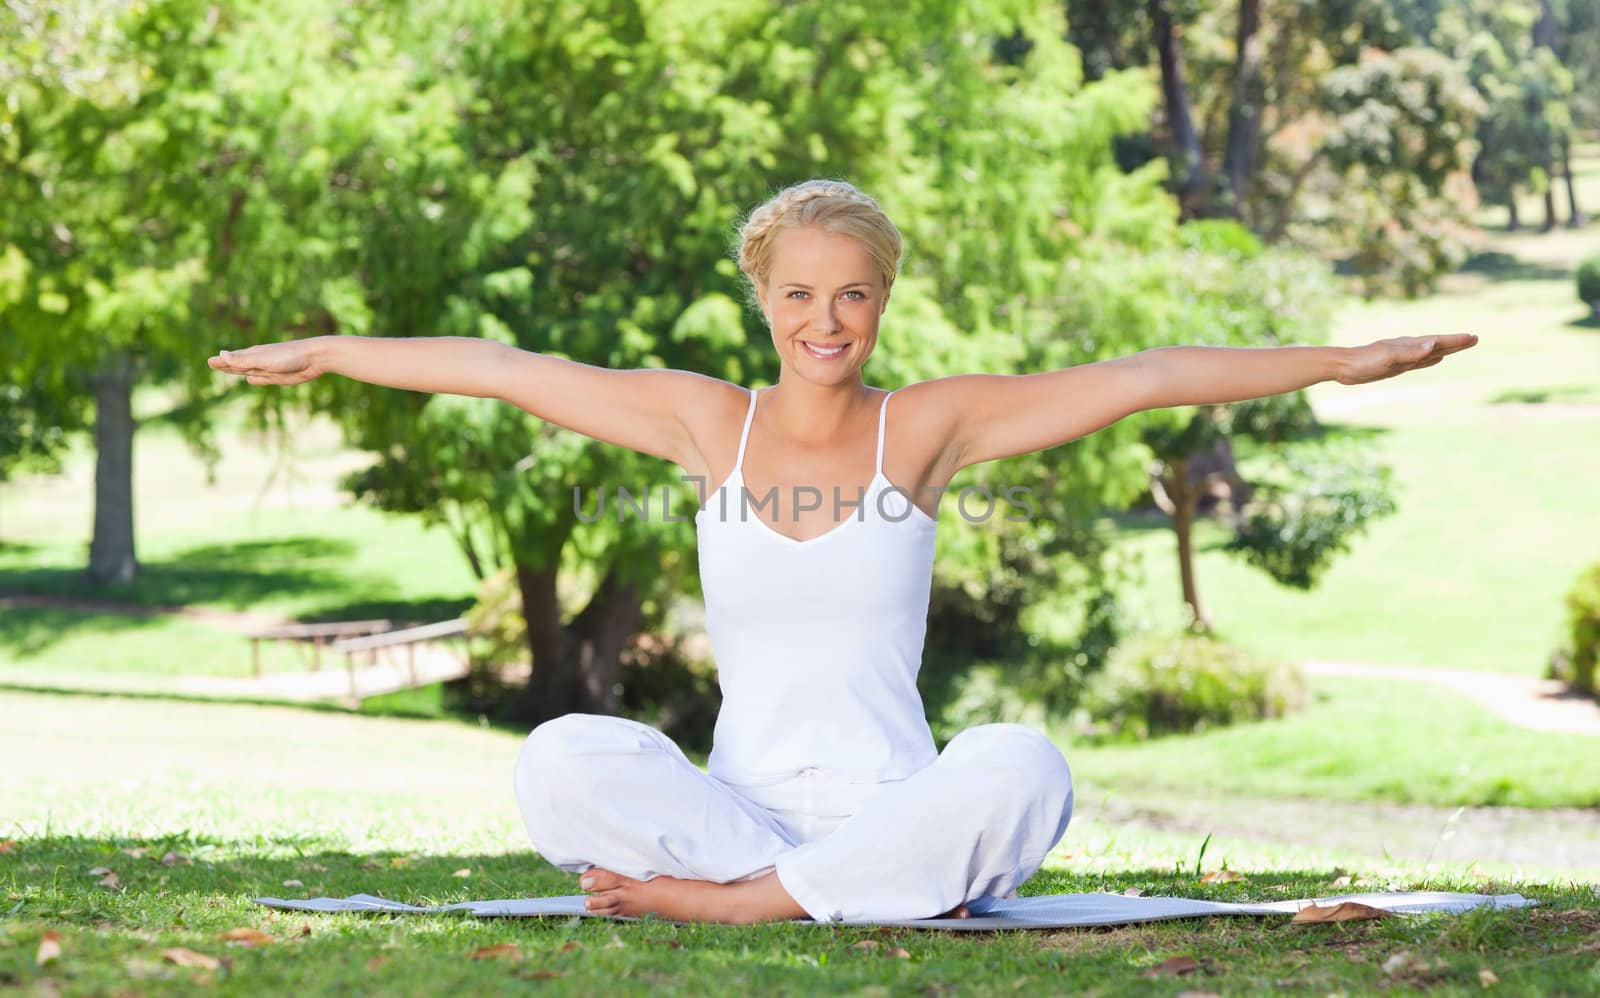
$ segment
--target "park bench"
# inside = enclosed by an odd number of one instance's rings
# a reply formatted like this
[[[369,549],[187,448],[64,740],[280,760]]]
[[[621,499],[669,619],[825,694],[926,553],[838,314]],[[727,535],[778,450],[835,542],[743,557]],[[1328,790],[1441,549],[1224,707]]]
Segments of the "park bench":
[[[469,633],[466,620],[454,619],[430,624],[398,628],[377,633],[338,639],[330,645],[332,651],[344,654],[350,681],[350,698],[357,701],[360,696],[357,686],[357,658],[364,656],[368,666],[377,665],[380,654],[388,657],[398,650],[403,650],[406,671],[413,687],[422,684],[417,668],[418,650],[434,643],[463,638]],[[452,656],[452,666],[445,670],[453,676],[457,673],[465,676],[467,656],[463,654]],[[438,681],[440,669],[435,669],[432,681]]]
[[[263,641],[290,641],[302,646],[309,645],[312,670],[321,670],[321,653],[324,646],[340,639],[356,638],[389,631],[393,626],[391,620],[370,620],[288,624],[255,630],[250,633],[252,673],[258,679],[262,676],[261,645]]]

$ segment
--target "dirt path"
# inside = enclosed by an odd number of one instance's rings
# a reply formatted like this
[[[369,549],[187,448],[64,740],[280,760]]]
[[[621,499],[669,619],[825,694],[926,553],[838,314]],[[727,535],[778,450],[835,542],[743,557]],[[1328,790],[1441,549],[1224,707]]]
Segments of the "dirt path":
[[[1165,831],[1322,848],[1381,858],[1458,866],[1489,862],[1592,877],[1600,876],[1600,809],[1564,808],[1463,807],[1455,808],[1380,802],[1183,795],[1145,790],[1129,792],[1085,783],[1079,786],[1074,816]]]
[[[1510,723],[1536,731],[1600,736],[1600,701],[1574,692],[1562,682],[1535,677],[1478,671],[1390,666],[1324,661],[1308,661],[1302,666],[1309,675],[1359,678],[1428,683],[1445,687],[1471,700]]]

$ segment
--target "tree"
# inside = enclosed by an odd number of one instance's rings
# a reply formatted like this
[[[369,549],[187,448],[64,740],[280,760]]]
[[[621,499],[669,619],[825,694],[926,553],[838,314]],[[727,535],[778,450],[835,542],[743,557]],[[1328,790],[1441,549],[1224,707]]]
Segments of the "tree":
[[[371,25],[408,55],[418,85],[430,80],[448,106],[426,140],[347,167],[365,191],[337,209],[363,237],[350,252],[351,294],[342,314],[386,335],[476,334],[606,367],[677,366],[751,383],[776,374],[763,330],[742,310],[726,243],[739,213],[781,184],[816,175],[846,175],[880,196],[913,247],[874,361],[873,380],[891,385],[955,370],[1003,369],[1032,360],[1020,343],[1058,288],[1062,265],[1087,237],[1142,245],[1155,223],[1172,224],[1156,171],[1124,175],[1111,162],[1111,137],[1137,128],[1149,110],[1149,91],[1135,74],[1116,74],[1086,88],[1049,6],[1019,1],[980,10],[958,3],[796,5],[778,9],[750,0],[706,7],[599,0],[590,3],[436,4],[411,21]],[[691,531],[660,516],[663,491],[683,517],[697,498],[668,465],[540,424],[505,406],[409,396],[345,382],[315,383],[313,399],[339,416],[351,440],[380,459],[354,486],[377,504],[446,519],[482,566],[512,566],[522,595],[534,676],[508,713],[529,722],[571,711],[615,709],[619,654],[634,631],[659,625],[673,596],[696,584]],[[619,482],[649,496],[654,517],[597,515],[600,485],[615,499]],[[1013,481],[1091,459],[1055,457],[1014,464]],[[1079,504],[1129,487],[1122,482],[1063,486]],[[1114,330],[1087,351],[1136,348],[1128,334]],[[974,558],[990,540],[972,530]]]
[[[314,216],[290,189],[271,189],[262,180],[291,172],[273,160],[292,154],[293,141],[278,142],[289,91],[269,62],[294,56],[283,26],[303,21],[311,3],[235,4],[225,10],[200,0],[161,0],[133,5],[87,0],[78,4],[12,5],[13,28],[0,36],[0,56],[8,98],[0,113],[0,255],[12,261],[13,292],[0,302],[0,336],[18,349],[7,357],[9,384],[27,386],[39,415],[25,422],[30,440],[74,425],[85,408],[91,409],[96,452],[95,511],[88,575],[98,582],[128,581],[138,570],[131,494],[135,389],[142,385],[170,386],[184,401],[182,426],[197,445],[205,443],[207,404],[217,389],[200,359],[249,330],[296,328],[286,317],[304,313],[302,288],[316,288],[314,262],[323,250]],[[295,218],[292,230],[270,225],[272,212]]]

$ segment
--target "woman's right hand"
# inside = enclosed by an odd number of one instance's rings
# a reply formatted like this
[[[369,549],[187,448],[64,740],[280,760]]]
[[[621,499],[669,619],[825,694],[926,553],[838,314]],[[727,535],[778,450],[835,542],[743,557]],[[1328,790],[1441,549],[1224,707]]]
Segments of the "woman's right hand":
[[[293,385],[307,382],[326,372],[318,363],[312,340],[294,340],[285,342],[260,345],[233,351],[224,350],[208,359],[210,368],[224,373],[245,376],[250,385]]]

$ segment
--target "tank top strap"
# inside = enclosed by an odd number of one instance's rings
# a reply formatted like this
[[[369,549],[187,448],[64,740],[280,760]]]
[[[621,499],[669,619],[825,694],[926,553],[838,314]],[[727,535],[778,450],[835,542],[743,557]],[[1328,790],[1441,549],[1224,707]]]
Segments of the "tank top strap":
[[[735,472],[741,471],[743,458],[745,454],[748,437],[752,423],[756,404],[757,390],[753,388],[748,389],[750,395],[750,401],[745,420],[743,426],[736,456],[736,462],[733,468]]]
[[[891,391],[885,397],[880,407],[880,416],[878,430],[877,452],[876,457],[875,472],[878,476],[883,474],[883,459],[887,403],[895,392]]]

